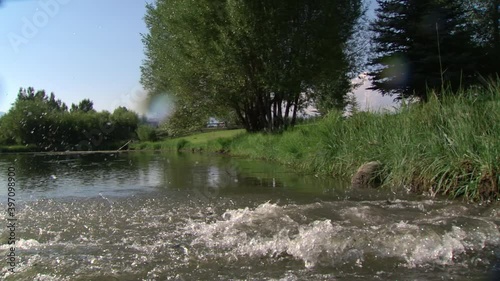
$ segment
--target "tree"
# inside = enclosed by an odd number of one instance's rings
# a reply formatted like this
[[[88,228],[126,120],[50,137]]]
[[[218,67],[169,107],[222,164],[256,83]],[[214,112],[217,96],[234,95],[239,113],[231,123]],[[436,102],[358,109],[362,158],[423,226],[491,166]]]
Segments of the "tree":
[[[168,93],[176,96],[178,102],[201,115],[216,111],[233,111],[248,131],[277,131],[294,124],[299,110],[309,102],[324,103],[325,107],[337,104],[334,100],[343,100],[347,91],[349,78],[346,74],[353,67],[344,50],[355,24],[361,13],[361,0],[313,1],[300,0],[292,2],[284,0],[269,1],[261,0],[190,1],[182,0],[157,0],[155,5],[148,5],[145,20],[150,33],[142,36],[146,51],[146,59],[141,69],[142,73],[141,82],[152,94]]]
[[[35,98],[35,92],[33,87],[29,87],[25,89],[24,88],[20,88],[18,94],[17,100],[21,101],[24,100],[34,100]]]
[[[473,34],[467,27],[467,18],[463,6],[455,0],[378,0],[377,18],[371,26],[374,33],[375,56],[370,63],[376,69],[370,73],[373,81],[373,89],[377,90],[384,94],[397,94],[397,98],[412,96],[418,97],[423,101],[427,100],[428,89],[440,90],[449,87],[456,89],[467,86],[475,81],[475,74],[477,70],[477,52],[472,41]]]
[[[31,99],[26,100],[17,100],[11,110],[6,115],[6,119],[7,121],[5,130],[9,130],[15,138],[17,144],[35,144],[43,147],[47,138],[49,137],[52,126],[50,126],[50,119],[47,114],[50,110],[47,103],[39,99]]]
[[[93,102],[89,99],[84,99],[79,103],[78,108],[78,110],[84,112],[96,111],[93,108]]]
[[[12,145],[16,143],[16,137],[13,132],[13,127],[14,123],[11,121],[12,117],[8,114],[6,114],[0,117],[0,144],[3,145]]]
[[[481,59],[481,63],[482,67],[479,69],[483,75],[497,75],[500,71],[500,59],[498,55],[500,51],[500,0],[463,0],[463,4],[468,12],[468,25],[474,35],[474,41],[481,49],[482,56]]]
[[[60,100],[55,98],[55,96],[53,92],[52,91],[47,101],[48,104],[50,109],[52,110],[59,111],[67,111],[68,109],[65,103],[64,103]]]
[[[135,137],[135,133],[137,129],[139,122],[139,117],[137,113],[130,111],[124,107],[117,107],[113,112],[110,117],[110,121],[112,122],[113,129],[111,137],[115,140],[128,140]]]
[[[197,131],[206,126],[206,123],[209,117],[208,111],[204,107],[194,103],[188,104],[190,105],[185,104],[183,100],[179,100],[177,103],[173,113],[170,115],[162,127],[167,131],[169,136],[181,136],[191,132]],[[215,107],[214,115],[218,111]]]
[[[139,125],[137,129],[137,135],[140,141],[157,141],[158,139],[157,134],[155,128],[149,125]]]
[[[78,105],[74,104],[71,104],[70,112],[85,112],[83,113],[91,112],[95,112],[95,110],[93,108],[93,102],[89,99],[84,99],[80,101]]]
[[[35,92],[34,88],[30,87],[26,89],[20,89],[17,99],[9,112],[0,118],[0,144],[12,144],[35,145],[41,150],[62,150],[106,148],[117,148],[116,145],[133,137],[138,124],[137,114],[124,108],[117,108],[112,115],[108,111],[97,112],[92,109],[92,102],[88,99],[81,102],[79,107],[73,104],[71,113],[67,111],[67,107],[51,93],[48,97],[43,90]]]
[[[469,23],[475,34],[475,40],[482,45],[489,45],[495,47],[500,47],[500,0],[463,0],[462,2],[468,14]]]

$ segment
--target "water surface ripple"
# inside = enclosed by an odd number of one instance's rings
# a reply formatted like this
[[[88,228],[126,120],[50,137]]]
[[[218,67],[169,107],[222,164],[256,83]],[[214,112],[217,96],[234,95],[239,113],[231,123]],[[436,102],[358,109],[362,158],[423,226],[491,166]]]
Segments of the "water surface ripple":
[[[499,204],[482,205],[412,196],[388,191],[351,191],[338,182],[299,175],[266,163],[214,156],[141,153],[77,158],[12,156],[0,158],[0,169],[5,170],[13,164],[18,172],[16,252],[20,261],[16,266],[16,273],[10,273],[4,261],[1,274],[4,280],[484,280],[500,257]],[[5,257],[11,246],[6,244],[8,233],[5,227],[1,231],[0,254]],[[0,206],[5,210],[7,201],[4,193]],[[0,184],[6,187],[6,178],[1,176]],[[0,216],[5,221],[7,216],[3,212]]]

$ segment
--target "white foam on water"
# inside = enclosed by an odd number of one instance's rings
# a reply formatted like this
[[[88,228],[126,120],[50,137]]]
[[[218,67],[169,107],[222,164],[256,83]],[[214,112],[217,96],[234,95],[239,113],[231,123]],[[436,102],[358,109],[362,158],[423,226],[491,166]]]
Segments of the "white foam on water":
[[[290,272],[287,272],[284,277],[283,277],[278,280],[272,280],[275,281],[299,281],[300,279],[294,274]]]
[[[22,239],[17,239],[14,244],[4,244],[0,245],[0,250],[8,250],[12,247],[13,247],[17,250],[18,249],[27,249],[36,248],[40,246],[41,245],[37,240],[31,239],[26,239],[28,240]]]
[[[268,202],[260,205],[254,209],[249,208],[228,210],[215,222],[188,221],[185,231],[195,236],[192,246],[201,245],[213,249],[213,252],[228,251],[231,255],[257,257],[268,256],[289,256],[302,261],[307,269],[320,265],[330,266],[347,265],[362,267],[366,257],[385,258],[395,258],[401,261],[400,266],[412,268],[429,265],[452,265],[472,254],[479,252],[488,246],[500,246],[500,234],[496,225],[492,222],[473,217],[461,227],[449,217],[436,224],[401,221],[394,222],[388,218],[382,220],[380,214],[376,215],[379,224],[343,221],[333,221],[329,219],[317,219],[306,222],[293,220],[288,212],[302,211],[295,205],[280,206]],[[370,209],[365,206],[337,210],[352,217],[363,220],[371,220]],[[425,208],[416,204],[416,211],[420,212]],[[306,205],[310,209],[312,205]]]
[[[222,213],[222,207],[210,207],[194,204],[180,204],[166,209],[161,201],[148,200],[129,211],[122,205],[116,204],[114,212],[103,212],[105,206],[89,201],[79,205],[75,203],[49,204],[46,211],[38,211],[45,203],[36,208],[28,206],[20,214],[23,220],[33,225],[28,237],[35,239],[18,240],[26,258],[17,266],[21,276],[35,277],[36,264],[59,269],[36,276],[44,280],[57,280],[61,268],[75,276],[93,276],[94,272],[120,276],[124,274],[146,274],[149,280],[165,280],[167,275],[175,280],[175,276],[190,277],[195,267],[207,273],[221,265],[237,272],[244,265],[259,271],[259,266],[280,267],[284,264],[304,263],[304,267],[296,267],[285,275],[269,271],[276,280],[303,280],[306,275],[311,280],[331,280],[331,274],[323,278],[319,272],[315,272],[314,267],[337,267],[342,269],[339,274],[369,270],[374,265],[382,272],[391,272],[396,267],[403,271],[414,268],[425,271],[436,266],[469,266],[471,270],[474,264],[471,260],[476,259],[480,265],[488,266],[481,251],[491,251],[492,247],[500,245],[500,234],[498,230],[498,220],[489,209],[486,217],[476,217],[470,207],[438,201],[414,202],[403,200],[321,202],[303,205],[292,204],[280,205],[267,202],[252,208],[234,208],[234,204],[225,205],[231,208]],[[9,250],[5,245],[0,245],[0,254]],[[3,267],[3,278],[8,269]]]
[[[299,233],[291,242],[288,246],[287,253],[304,261],[306,267],[309,268],[314,267],[315,265],[320,259],[322,255],[332,256],[339,252],[343,252],[347,245],[343,243],[336,243],[338,244],[331,243],[332,239],[341,231],[342,227],[338,226],[333,226],[330,220],[323,221],[316,221],[306,226],[299,226]]]
[[[44,274],[38,274],[34,277],[34,281],[68,281],[71,279],[67,278],[63,278],[59,276],[48,275]]]
[[[228,210],[222,215],[222,219],[213,223],[193,222],[188,226],[188,230],[196,236],[192,244],[203,244],[209,247],[229,249],[235,254],[253,256],[277,256],[283,254],[289,255],[304,261],[306,267],[312,267],[320,260],[327,256],[331,256],[338,252],[343,252],[347,246],[348,240],[343,243],[330,243],[343,228],[338,225],[333,225],[330,220],[317,220],[305,225],[301,225],[290,218],[286,213],[286,209],[275,204],[265,203],[252,210],[248,208],[235,210]]]
[[[228,210],[222,215],[222,219],[214,223],[210,223],[190,221],[186,228],[187,231],[196,235],[197,237],[193,242],[193,244],[201,243],[206,244],[210,247],[223,248],[231,248],[243,241],[250,242],[253,237],[264,234],[275,234],[282,229],[286,229],[296,224],[285,212],[283,208],[275,204],[265,203],[252,210],[248,208],[233,210]]]
[[[40,243],[36,240],[32,239],[24,240],[26,239],[21,239],[17,241],[16,242],[16,247],[18,247],[20,249],[29,249],[35,247],[39,247],[40,245]]]
[[[434,233],[428,233],[420,235],[417,231],[415,234],[406,234],[402,236],[395,236],[393,241],[391,244],[395,245],[392,256],[402,256],[406,261],[406,266],[411,268],[426,264],[449,265],[453,264],[456,257],[466,252],[466,246],[464,240],[467,236],[465,232],[458,227],[453,226],[453,230],[442,235]],[[391,245],[386,245],[387,247]]]

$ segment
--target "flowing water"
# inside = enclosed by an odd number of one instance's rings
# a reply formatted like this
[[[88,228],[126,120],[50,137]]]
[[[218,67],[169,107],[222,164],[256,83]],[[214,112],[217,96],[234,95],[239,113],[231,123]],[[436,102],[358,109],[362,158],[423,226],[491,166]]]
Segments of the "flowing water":
[[[136,153],[64,156],[2,155],[0,161],[1,209],[8,208],[8,167],[16,168],[15,219],[15,267],[9,265],[7,256],[12,252],[8,243],[11,232],[7,228],[8,212],[0,213],[5,223],[0,230],[1,279],[8,280],[488,280],[500,257],[499,203],[481,205],[410,195],[399,192],[370,190],[353,192],[344,184],[329,179],[303,175],[268,163],[212,155],[149,153]]]

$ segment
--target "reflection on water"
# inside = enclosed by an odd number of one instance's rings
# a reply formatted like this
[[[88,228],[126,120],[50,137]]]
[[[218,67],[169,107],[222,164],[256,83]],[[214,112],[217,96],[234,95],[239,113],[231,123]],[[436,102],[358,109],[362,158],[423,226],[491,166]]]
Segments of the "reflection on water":
[[[115,154],[108,155],[64,156],[9,156],[4,158],[1,168],[6,169],[7,164],[16,167],[20,191],[17,196],[24,200],[32,200],[42,197],[50,198],[61,197],[82,197],[95,196],[101,192],[106,194],[125,195],[139,191],[146,191],[150,188],[160,186],[161,170],[154,162],[141,164],[140,159],[127,159]],[[0,184],[5,184],[1,179]]]
[[[0,171],[7,171],[8,165],[15,165],[17,172],[19,209],[16,250],[20,260],[15,274],[10,273],[4,263],[0,274],[7,280],[336,280],[483,280],[498,258],[500,241],[498,204],[484,206],[418,197],[383,191],[351,191],[335,181],[301,175],[268,163],[210,155],[153,153],[130,153],[109,155],[90,155],[79,157],[11,155],[0,158]],[[0,228],[0,255],[5,256],[10,248],[6,243],[8,231]],[[0,206],[6,208],[6,193],[2,194]],[[1,176],[0,186],[6,186],[6,177]]]
[[[341,196],[343,190],[338,182],[327,179],[319,180],[315,178],[291,172],[270,163],[263,163],[242,159],[194,154],[138,153],[128,154],[106,154],[61,156],[3,155],[0,164],[0,169],[6,170],[8,166],[16,167],[19,184],[19,199],[28,201],[44,198],[96,197],[100,194],[107,196],[128,196],[139,193],[167,190],[187,189],[199,192],[208,199],[216,197],[219,193],[228,194],[262,193],[271,194],[278,198],[290,198],[282,195],[295,193],[310,194],[309,197]],[[0,177],[0,185],[6,185],[6,177]]]

